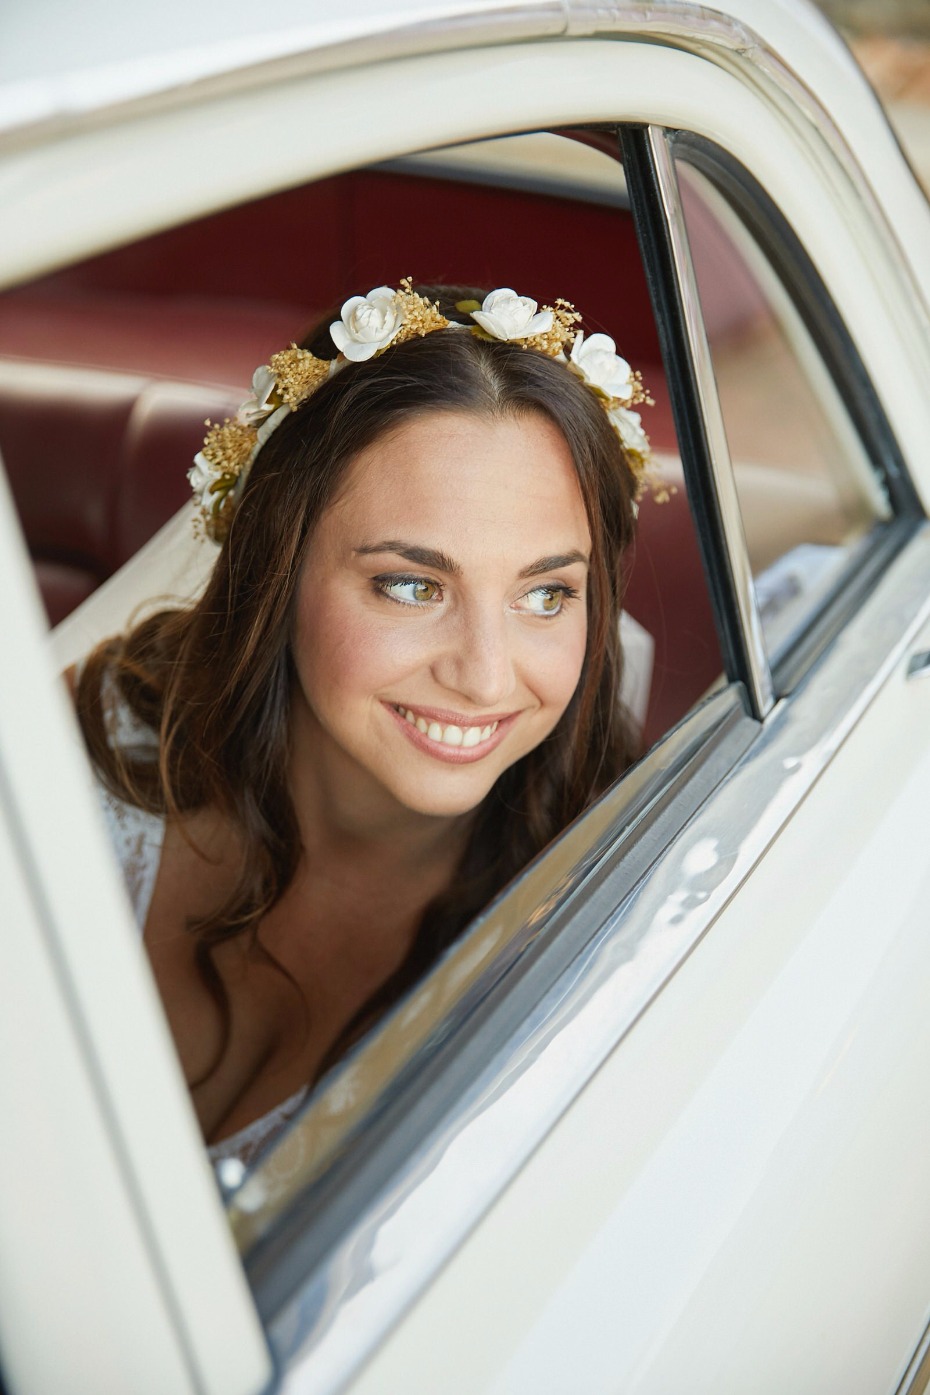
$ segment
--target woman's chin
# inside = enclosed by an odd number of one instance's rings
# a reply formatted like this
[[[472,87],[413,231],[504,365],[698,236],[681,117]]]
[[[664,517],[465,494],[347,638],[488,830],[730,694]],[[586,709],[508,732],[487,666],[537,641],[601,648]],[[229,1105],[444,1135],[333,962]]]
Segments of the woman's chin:
[[[398,803],[411,813],[426,817],[441,819],[451,819],[460,818],[474,812],[485,798],[491,787],[483,782],[479,788],[453,790],[408,788],[393,791]]]

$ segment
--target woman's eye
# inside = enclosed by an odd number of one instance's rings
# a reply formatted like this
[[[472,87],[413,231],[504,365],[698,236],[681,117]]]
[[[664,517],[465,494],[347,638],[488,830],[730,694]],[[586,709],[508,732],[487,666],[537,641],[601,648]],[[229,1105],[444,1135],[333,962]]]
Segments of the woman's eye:
[[[424,578],[390,576],[375,578],[375,584],[378,591],[390,599],[402,604],[413,606],[424,605],[439,599],[441,595],[441,589],[438,583]]]
[[[572,588],[562,585],[557,586],[542,586],[534,588],[523,597],[525,608],[533,614],[544,616],[553,616],[560,613],[566,600],[576,596],[577,592]]]

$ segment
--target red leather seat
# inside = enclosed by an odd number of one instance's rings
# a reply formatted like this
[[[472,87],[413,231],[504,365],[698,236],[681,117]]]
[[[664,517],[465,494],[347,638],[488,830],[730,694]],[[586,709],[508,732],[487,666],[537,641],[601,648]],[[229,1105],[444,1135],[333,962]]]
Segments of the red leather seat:
[[[235,410],[242,392],[148,379],[132,374],[0,361],[0,449],[52,625],[56,623],[124,563],[190,497],[185,473],[202,437],[204,417],[219,419]]]

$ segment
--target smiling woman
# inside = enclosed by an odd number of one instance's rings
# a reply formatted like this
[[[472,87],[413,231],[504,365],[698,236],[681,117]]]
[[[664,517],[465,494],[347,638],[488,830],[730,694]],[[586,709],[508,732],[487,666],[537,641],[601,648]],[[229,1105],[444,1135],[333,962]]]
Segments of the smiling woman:
[[[216,1156],[248,1159],[298,1108],[311,1084],[409,987],[485,903],[622,772],[632,755],[619,698],[621,667],[618,624],[627,547],[647,448],[634,407],[644,393],[606,335],[584,336],[570,305],[542,309],[515,293],[404,285],[347,301],[340,318],[256,372],[253,395],[234,421],[212,429],[191,473],[204,528],[222,544],[207,591],[191,608],[161,612],[93,652],[79,674],[78,711],[134,893],[136,911],[204,1134]]]

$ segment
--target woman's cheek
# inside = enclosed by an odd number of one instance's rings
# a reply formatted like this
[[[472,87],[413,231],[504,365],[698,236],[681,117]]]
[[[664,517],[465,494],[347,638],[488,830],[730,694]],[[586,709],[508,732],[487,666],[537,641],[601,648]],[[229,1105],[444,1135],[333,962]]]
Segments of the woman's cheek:
[[[370,696],[375,697],[404,674],[429,660],[430,647],[421,627],[411,623],[406,616],[375,615],[363,612],[354,616],[344,614],[334,618],[321,637],[320,651],[327,655],[327,672],[339,676],[337,686],[344,690],[351,690],[359,697]]]
[[[565,616],[565,625],[560,636],[560,654],[556,657],[553,653],[546,656],[545,671],[550,691],[549,702],[563,711],[568,705],[579,683],[585,657],[587,638],[587,620],[583,610],[580,615]]]

